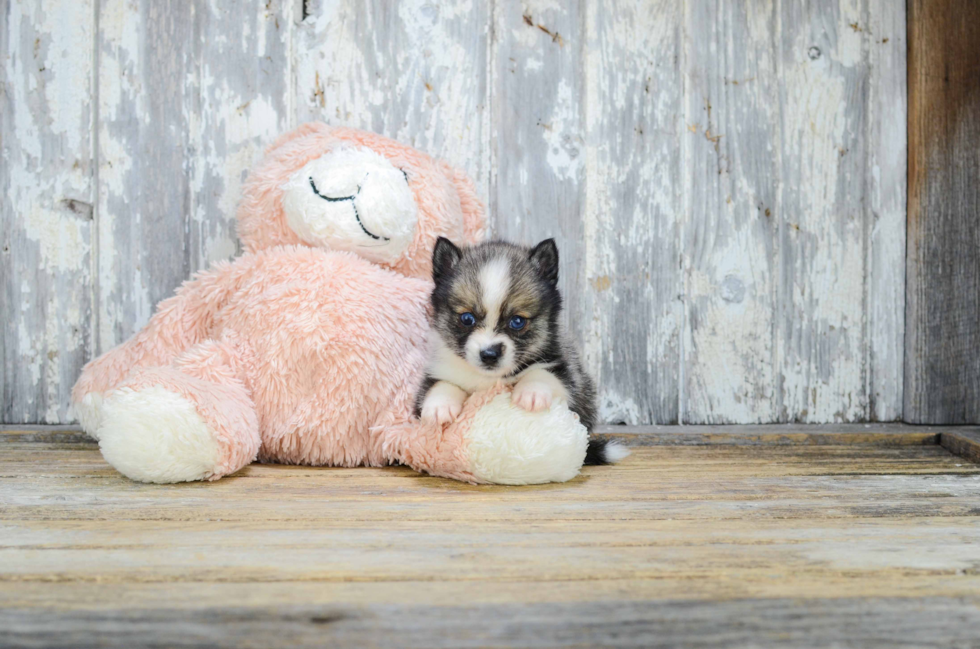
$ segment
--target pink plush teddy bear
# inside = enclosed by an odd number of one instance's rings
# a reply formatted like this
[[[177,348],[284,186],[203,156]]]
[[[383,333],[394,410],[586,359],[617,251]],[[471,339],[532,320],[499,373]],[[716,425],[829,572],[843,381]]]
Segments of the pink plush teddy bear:
[[[445,163],[376,134],[311,122],[279,138],[248,178],[237,216],[245,254],[199,273],[159,306],[148,324],[130,340],[87,364],[73,390],[73,406],[84,430],[98,441],[106,461],[133,480],[162,483],[219,479],[255,461],[337,466],[378,466],[401,463],[431,474],[477,483],[525,484],[569,480],[580,471],[587,444],[587,432],[563,403],[535,414],[511,405],[509,392],[503,386],[470,396],[459,418],[450,425],[425,425],[411,418],[413,399],[425,365],[432,250],[439,235],[463,244],[478,241],[484,230],[483,209],[468,178]]]

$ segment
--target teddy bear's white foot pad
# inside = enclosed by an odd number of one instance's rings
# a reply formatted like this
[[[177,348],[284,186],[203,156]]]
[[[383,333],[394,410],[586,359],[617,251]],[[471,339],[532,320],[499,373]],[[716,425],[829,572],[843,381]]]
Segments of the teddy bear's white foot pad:
[[[136,481],[156,483],[170,483],[199,480],[210,476],[217,466],[220,450],[214,435],[191,401],[162,387],[154,386],[136,390],[124,388],[115,391],[106,399],[103,409],[103,420],[98,432],[100,448],[106,461],[123,474]]]
[[[586,453],[588,434],[585,428],[563,402],[554,401],[548,410],[540,412],[528,412],[513,405],[509,394],[500,394],[477,413],[467,434],[471,471],[479,480],[496,484],[519,485],[567,481],[578,475]]]

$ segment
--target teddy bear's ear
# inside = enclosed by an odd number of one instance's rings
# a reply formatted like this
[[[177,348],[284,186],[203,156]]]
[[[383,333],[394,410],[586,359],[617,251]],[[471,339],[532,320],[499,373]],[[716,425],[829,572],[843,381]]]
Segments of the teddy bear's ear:
[[[464,235],[466,244],[473,244],[478,243],[484,239],[486,228],[486,221],[484,207],[477,195],[474,184],[467,174],[444,161],[439,161],[448,179],[452,181],[456,189],[462,210]]]

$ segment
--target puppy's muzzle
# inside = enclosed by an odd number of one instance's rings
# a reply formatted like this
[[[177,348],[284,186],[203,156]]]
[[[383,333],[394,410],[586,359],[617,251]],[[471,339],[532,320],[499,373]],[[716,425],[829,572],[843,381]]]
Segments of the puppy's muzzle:
[[[485,367],[492,368],[496,366],[503,354],[503,343],[497,343],[497,344],[486,347],[480,350],[479,354],[481,362]]]

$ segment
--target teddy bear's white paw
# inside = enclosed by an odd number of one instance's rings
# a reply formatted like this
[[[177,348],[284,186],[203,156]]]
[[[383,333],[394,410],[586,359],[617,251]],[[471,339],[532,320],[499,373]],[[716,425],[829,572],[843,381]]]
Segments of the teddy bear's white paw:
[[[466,433],[468,458],[472,474],[481,481],[499,484],[517,485],[567,481],[577,476],[585,458],[588,441],[588,431],[560,399],[555,399],[549,410],[533,413],[513,406],[511,396],[505,393],[498,396],[480,408]]]
[[[105,401],[103,408],[104,417],[99,432],[100,449],[106,461],[124,475],[136,481],[156,483],[170,483],[199,480],[211,476],[218,465],[219,447],[215,436],[198,412],[194,404],[182,396],[157,385],[137,390],[123,388],[112,392]]]
[[[521,381],[515,387],[512,394],[512,403],[529,412],[541,412],[550,408],[554,395],[550,386],[545,383],[533,381]]]
[[[434,424],[452,423],[460,415],[467,394],[455,385],[440,381],[431,388],[425,398],[421,411],[421,420],[425,423]]]
[[[90,392],[83,397],[81,401],[74,403],[72,406],[74,414],[84,432],[94,439],[99,440],[98,431],[101,425],[103,417],[102,409],[103,405],[103,394],[96,392]]]

